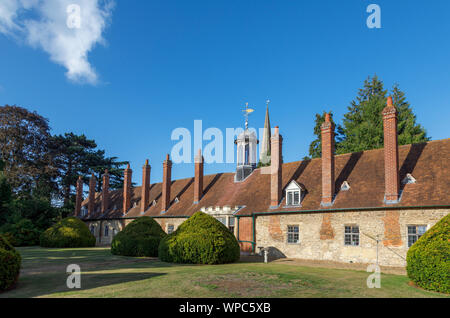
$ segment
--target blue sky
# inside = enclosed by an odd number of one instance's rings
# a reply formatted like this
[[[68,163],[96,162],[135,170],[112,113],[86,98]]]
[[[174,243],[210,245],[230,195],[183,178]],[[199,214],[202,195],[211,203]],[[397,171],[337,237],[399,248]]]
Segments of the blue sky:
[[[88,61],[98,76],[97,84],[73,82],[67,78],[65,68],[49,58],[48,52],[4,33],[0,33],[0,105],[15,104],[34,110],[49,119],[54,134],[72,131],[92,138],[111,156],[130,161],[134,172],[133,182],[141,184],[141,167],[148,157],[152,166],[152,182],[160,181],[162,176],[162,161],[175,143],[170,138],[173,128],[184,127],[193,131],[194,120],[203,119],[203,128],[216,127],[223,131],[227,128],[243,126],[242,108],[246,101],[256,110],[249,120],[252,126],[263,126],[266,98],[271,100],[270,112],[272,126],[279,125],[284,139],[284,162],[296,161],[308,154],[308,147],[313,138],[314,113],[332,109],[339,121],[365,79],[370,75],[377,74],[389,89],[395,82],[404,91],[418,119],[433,139],[450,138],[448,119],[450,115],[450,2],[446,0],[421,1],[381,0],[314,1],[222,0],[206,1],[164,0],[158,1],[116,0],[107,26],[103,31],[104,44],[94,46],[88,55]],[[371,2],[381,6],[382,29],[368,29],[366,8]],[[193,164],[178,164],[173,166],[173,179],[193,176]],[[210,164],[205,167],[205,173],[234,171],[234,164]]]

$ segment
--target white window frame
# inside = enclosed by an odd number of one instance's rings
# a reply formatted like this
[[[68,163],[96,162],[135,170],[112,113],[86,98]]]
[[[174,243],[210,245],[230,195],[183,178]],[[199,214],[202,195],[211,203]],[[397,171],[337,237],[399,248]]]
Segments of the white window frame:
[[[418,224],[420,225],[407,225],[407,242],[408,248],[412,246],[422,235],[424,235],[428,228],[428,226],[423,224]],[[410,229],[414,228],[414,233],[410,233]],[[410,238],[412,238],[414,237],[412,244],[410,244]],[[419,233],[422,231],[418,230],[421,228],[424,229],[423,233]]]
[[[344,225],[344,245],[347,246],[360,246],[360,229],[359,225],[355,224],[346,224],[348,225]],[[350,243],[348,245],[347,242],[347,237],[351,238],[350,239]],[[354,232],[354,228],[356,228],[359,230],[356,232]],[[347,232],[347,228],[350,228],[350,232]],[[357,244],[354,243],[357,242]]]
[[[287,225],[287,233],[286,231],[287,237],[286,236],[287,241],[287,244],[299,244],[300,242],[300,238],[299,225],[291,224],[293,225]],[[290,237],[291,235],[293,240],[290,240]],[[297,231],[294,230],[297,229]],[[295,239],[296,237],[296,241]]]
[[[300,185],[294,180],[292,180],[286,188],[285,192],[286,202],[286,206],[301,206],[302,193],[302,189]],[[296,193],[298,197],[296,202],[295,198]],[[290,202],[290,197],[292,198],[292,202]]]

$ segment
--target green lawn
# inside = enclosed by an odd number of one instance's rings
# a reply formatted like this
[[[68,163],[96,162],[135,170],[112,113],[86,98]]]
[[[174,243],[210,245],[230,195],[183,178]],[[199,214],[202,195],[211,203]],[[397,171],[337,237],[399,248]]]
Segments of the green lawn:
[[[239,263],[223,265],[182,265],[165,263],[154,259],[113,256],[107,248],[59,249],[33,248],[19,248],[23,258],[21,276],[15,289],[0,294],[0,297],[444,297],[444,295],[424,291],[408,285],[409,279],[405,276],[381,274],[381,289],[369,289],[366,285],[366,280],[369,274],[363,271],[310,267],[304,267],[275,263]],[[81,289],[71,290],[66,287],[66,267],[70,264],[78,264],[82,268]]]

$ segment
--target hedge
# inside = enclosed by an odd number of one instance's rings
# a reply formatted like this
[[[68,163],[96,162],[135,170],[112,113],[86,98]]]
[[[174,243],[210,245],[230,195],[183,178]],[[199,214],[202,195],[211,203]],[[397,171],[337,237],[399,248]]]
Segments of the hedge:
[[[407,272],[410,279],[418,286],[429,290],[446,293],[450,293],[450,214],[438,222],[413,244],[408,251],[407,256]]]
[[[136,257],[158,257],[158,247],[161,240],[166,234],[158,223],[152,218],[147,216],[143,216],[135,220],[129,224],[120,232],[113,239],[111,246],[111,253],[115,255],[131,256]]]
[[[4,291],[9,289],[14,286],[17,281],[19,277],[21,264],[21,256],[7,240],[0,234],[0,291]]]
[[[68,248],[95,247],[96,240],[85,223],[79,219],[74,217],[70,217],[60,221],[42,233],[40,237],[40,245],[43,247]]]
[[[159,258],[163,261],[177,263],[206,264],[219,264],[235,262],[240,259],[240,247],[233,233],[225,226],[213,217],[201,212],[197,212],[187,220],[179,226],[177,230],[166,237],[161,242],[159,248]]]

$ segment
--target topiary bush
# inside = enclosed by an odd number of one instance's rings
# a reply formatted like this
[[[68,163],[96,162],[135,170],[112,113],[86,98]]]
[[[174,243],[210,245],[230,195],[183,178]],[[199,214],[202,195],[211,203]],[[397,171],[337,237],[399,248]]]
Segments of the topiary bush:
[[[74,217],[69,217],[60,221],[42,233],[40,237],[40,245],[43,247],[68,248],[94,247],[96,242],[95,237],[91,233],[87,225],[79,219]]]
[[[158,247],[162,238],[166,237],[166,234],[158,223],[152,218],[147,216],[143,216],[135,220],[129,224],[120,232],[113,239],[111,246],[111,253],[115,255],[142,257],[158,257]]]
[[[197,212],[179,226],[177,230],[166,237],[162,240],[159,246],[159,257],[162,261],[178,263],[207,264],[218,264],[236,262],[240,257],[240,247],[233,233],[224,225],[213,217],[201,212]]]
[[[425,289],[446,293],[450,293],[450,214],[438,222],[413,244],[408,251],[407,256],[407,272],[410,279],[417,285]]]
[[[41,232],[36,228],[31,220],[23,218],[17,221],[17,223],[11,224],[7,224],[0,229],[11,245],[16,246],[36,246],[40,244],[40,238]]]
[[[10,289],[17,281],[19,277],[20,270],[21,264],[21,256],[7,240],[0,234],[0,291],[4,291]]]

